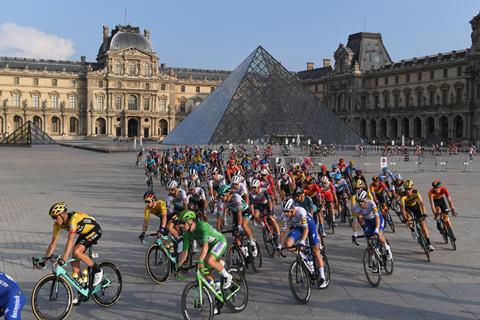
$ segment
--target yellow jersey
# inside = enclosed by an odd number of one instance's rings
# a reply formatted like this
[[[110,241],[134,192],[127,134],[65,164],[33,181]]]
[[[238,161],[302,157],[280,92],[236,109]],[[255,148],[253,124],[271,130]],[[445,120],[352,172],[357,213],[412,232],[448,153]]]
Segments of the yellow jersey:
[[[69,219],[68,226],[62,225],[58,225],[54,222],[53,229],[53,235],[56,239],[61,229],[66,230],[70,233],[75,233],[81,235],[85,235],[89,233],[97,224],[96,220],[85,213],[81,212],[72,212],[68,213]]]

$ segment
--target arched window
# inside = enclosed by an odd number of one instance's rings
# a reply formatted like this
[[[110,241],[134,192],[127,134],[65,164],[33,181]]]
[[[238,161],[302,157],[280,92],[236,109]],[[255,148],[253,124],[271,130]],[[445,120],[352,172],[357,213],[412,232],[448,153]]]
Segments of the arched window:
[[[14,130],[16,130],[22,126],[23,124],[23,118],[17,115],[15,116],[14,117]]]
[[[74,118],[76,117],[71,117],[70,120],[70,133],[78,133],[78,119]]]
[[[103,82],[101,79],[98,84],[99,87],[102,88],[103,88]]]
[[[4,130],[4,122],[2,117],[0,117],[0,134],[3,134]]]
[[[160,87],[160,90],[165,91],[166,90],[166,86],[163,82]]]
[[[33,124],[38,127],[38,128],[43,129],[42,126],[42,119],[38,116],[34,116],[33,119]]]
[[[186,102],[185,100],[181,100],[180,103],[180,112],[186,112]]]
[[[168,124],[167,120],[163,119],[162,118],[159,122],[159,135],[165,136],[163,135],[168,135]]]
[[[131,94],[128,98],[128,109],[131,110],[136,110],[138,109],[137,104],[137,97],[132,95]]]
[[[167,111],[167,100],[165,98],[161,98],[160,101],[160,111],[165,112]]]
[[[52,133],[60,134],[60,120],[59,118],[54,116],[51,121],[51,129]]]
[[[459,116],[458,116],[454,119],[455,133],[455,138],[460,139],[458,138],[463,138],[463,118]]]

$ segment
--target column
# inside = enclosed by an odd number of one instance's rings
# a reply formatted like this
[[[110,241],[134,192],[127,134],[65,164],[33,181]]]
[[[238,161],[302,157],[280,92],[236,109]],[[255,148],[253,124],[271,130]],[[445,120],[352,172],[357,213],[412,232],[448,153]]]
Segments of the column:
[[[409,131],[408,138],[406,135],[405,139],[405,143],[407,143],[407,139],[411,137],[412,139],[414,136],[414,119],[412,118],[408,118],[409,120]]]
[[[123,132],[123,136],[126,137],[128,136],[128,127],[127,118],[125,114],[124,117],[124,121]]]

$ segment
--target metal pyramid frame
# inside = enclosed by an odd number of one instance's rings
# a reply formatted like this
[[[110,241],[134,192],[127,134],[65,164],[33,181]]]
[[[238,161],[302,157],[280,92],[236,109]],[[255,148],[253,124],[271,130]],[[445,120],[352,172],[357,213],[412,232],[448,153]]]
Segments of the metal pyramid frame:
[[[279,142],[290,137],[295,138],[299,136],[304,140],[311,139],[315,142],[321,139],[322,143],[355,144],[362,142],[360,137],[342,120],[334,113],[322,104],[318,98],[306,89],[294,75],[286,69],[266,51],[263,47],[259,46],[234,70],[216,90],[212,93],[183,121],[164,139],[163,144],[207,144],[228,142],[233,143],[245,143],[249,140],[260,140],[272,142]]]
[[[31,121],[29,120],[0,142],[0,146],[15,145],[21,145],[30,146],[36,144],[55,144],[57,143],[46,133]]]

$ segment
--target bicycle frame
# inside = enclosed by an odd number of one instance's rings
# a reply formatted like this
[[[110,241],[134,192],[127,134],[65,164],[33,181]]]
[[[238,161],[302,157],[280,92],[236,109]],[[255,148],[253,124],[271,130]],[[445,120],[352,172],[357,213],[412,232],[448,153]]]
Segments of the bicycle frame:
[[[176,265],[177,261],[177,258],[173,255],[171,254],[170,250],[167,249],[164,244],[163,241],[167,241],[170,240],[169,237],[165,236],[162,236],[158,238],[152,243],[153,244],[154,243],[159,246],[166,252],[167,256],[174,265]],[[148,245],[152,244],[151,243],[150,243],[147,241],[143,240],[144,243]],[[151,234],[151,236],[155,235],[156,234]]]
[[[89,287],[83,288],[77,281],[73,279],[66,269],[61,266],[57,264],[52,267],[53,273],[58,277],[62,277],[75,289],[82,295],[86,297],[100,292],[102,288],[108,287],[111,283],[109,279],[105,277],[104,283],[95,287],[90,291]],[[71,259],[66,262],[71,264],[71,262],[78,261],[78,259]]]
[[[196,274],[196,279],[198,283],[200,302],[202,305],[203,303],[203,297],[201,293],[203,288],[203,286],[207,287],[208,291],[213,294],[216,299],[221,303],[225,303],[225,301],[229,300],[240,290],[240,286],[238,285],[234,282],[232,282],[232,286],[236,286],[236,287],[229,295],[225,296],[224,295],[222,291],[218,292],[212,285],[210,285],[201,272],[198,268]]]

